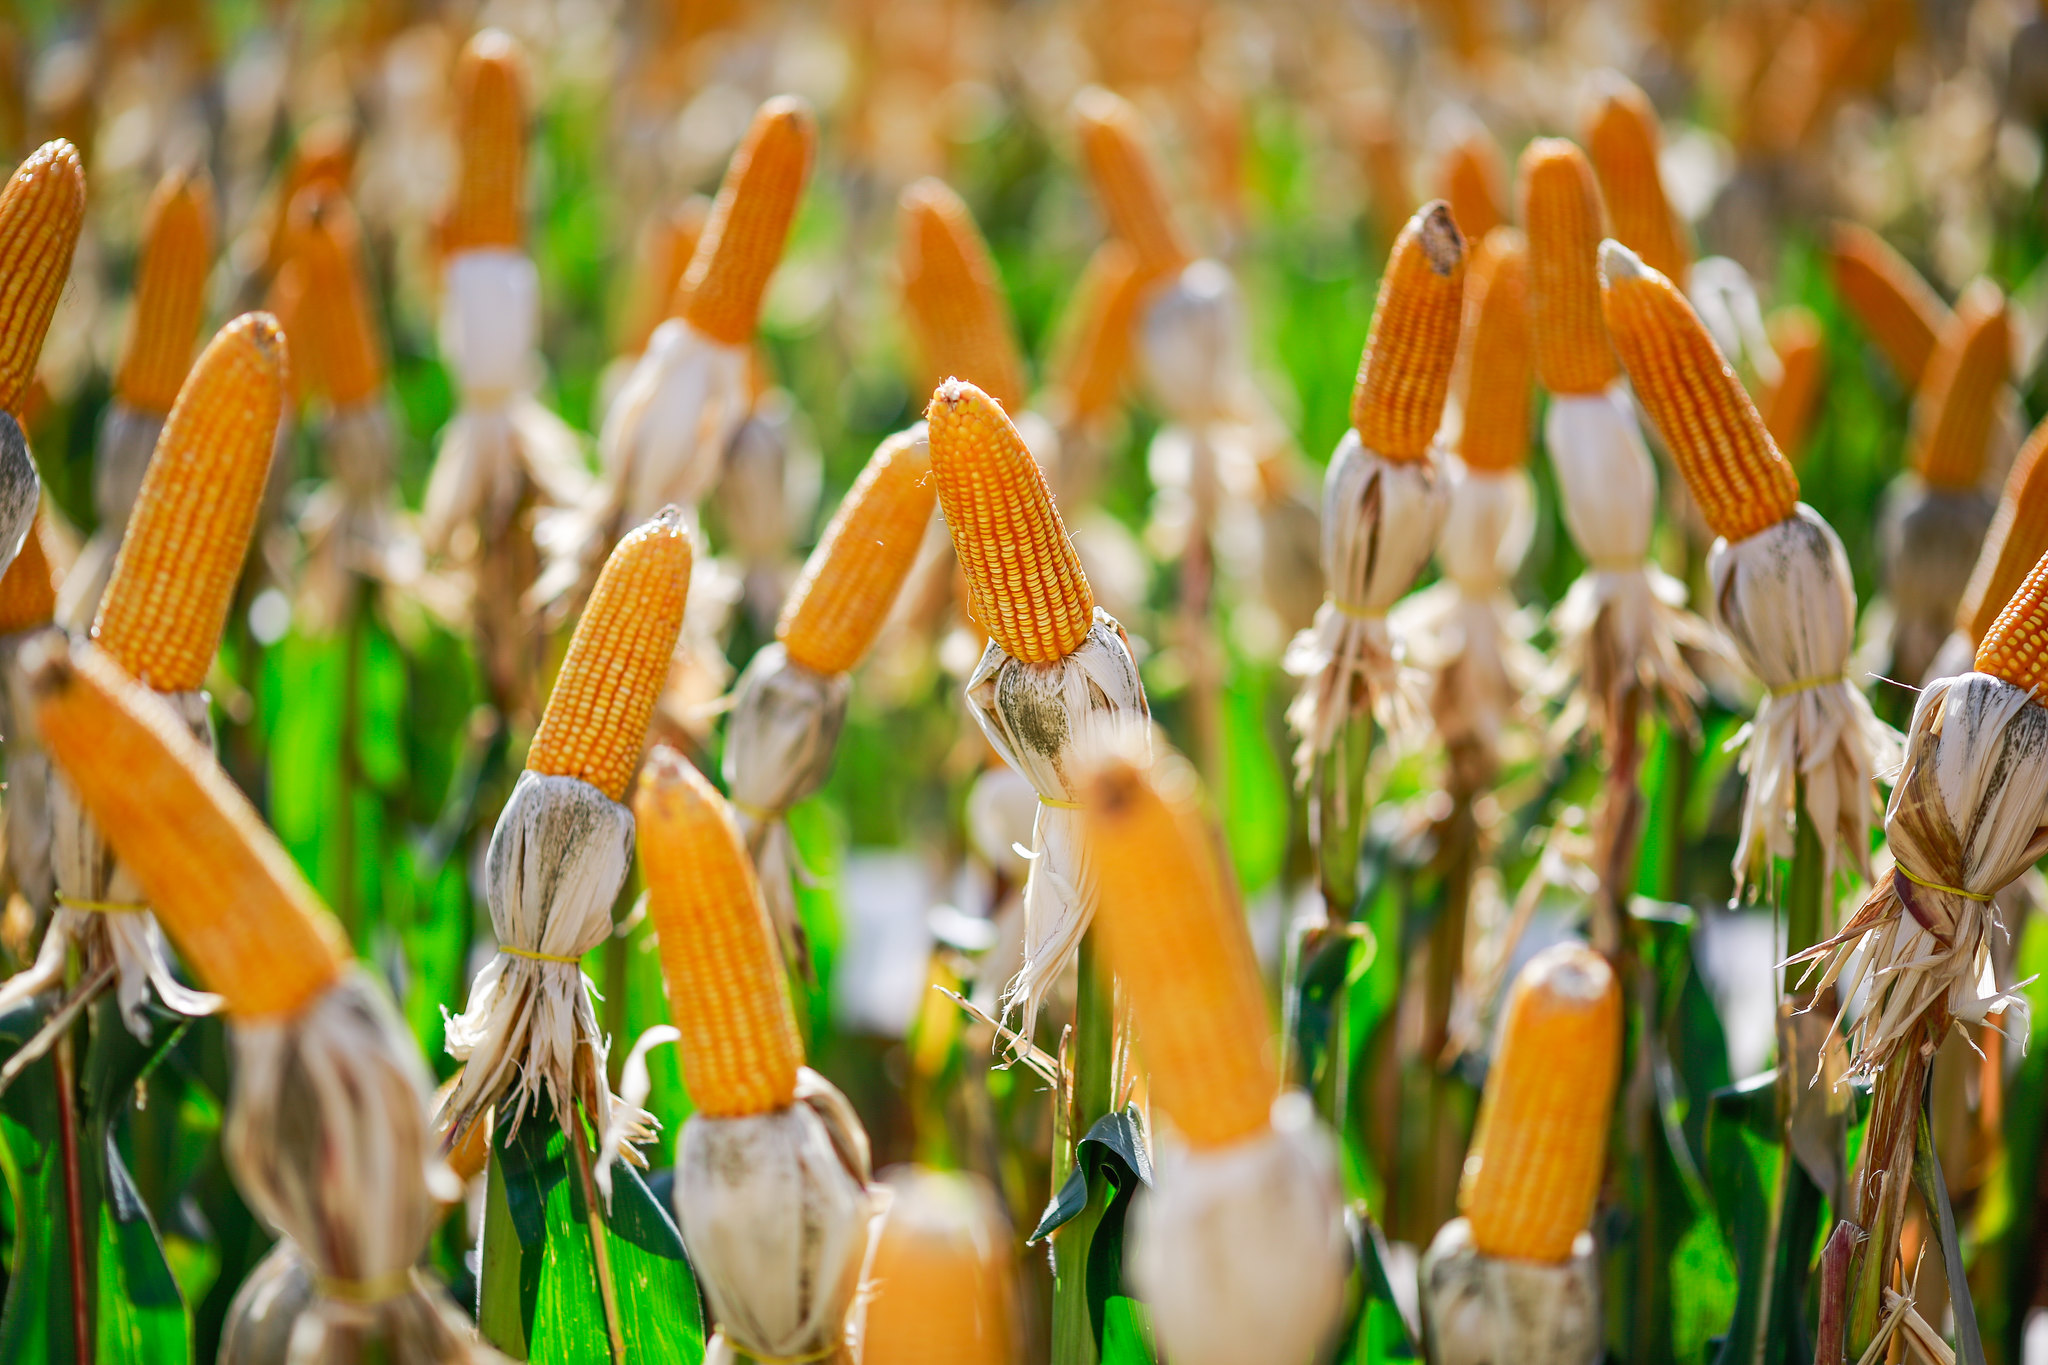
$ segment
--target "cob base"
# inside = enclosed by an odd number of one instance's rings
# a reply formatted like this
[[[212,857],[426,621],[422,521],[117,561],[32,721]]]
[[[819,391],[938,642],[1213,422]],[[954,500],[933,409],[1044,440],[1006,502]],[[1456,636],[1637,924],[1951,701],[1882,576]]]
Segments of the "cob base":
[[[1932,487],[1909,473],[1893,483],[1880,510],[1877,537],[1884,574],[1885,599],[1891,615],[1889,677],[1910,685],[1938,676],[1930,670],[1952,628],[1996,508],[1996,494],[1984,488],[1947,489]]]
[[[1461,1217],[1443,1225],[1422,1260],[1420,1272],[1424,1346],[1427,1357],[1438,1365],[1592,1365],[1603,1358],[1604,1328],[1600,1299],[1600,1274],[1591,1233],[1581,1233],[1569,1261],[1559,1265],[1484,1256],[1474,1247],[1468,1222]]]

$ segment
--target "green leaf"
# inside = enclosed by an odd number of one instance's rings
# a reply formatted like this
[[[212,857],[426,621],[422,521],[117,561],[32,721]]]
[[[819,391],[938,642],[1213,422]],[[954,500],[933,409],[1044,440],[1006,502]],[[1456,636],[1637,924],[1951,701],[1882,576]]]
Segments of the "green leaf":
[[[1421,1353],[1400,1310],[1385,1263],[1386,1243],[1379,1225],[1357,1205],[1347,1217],[1347,1230],[1352,1240],[1354,1263],[1349,1294],[1353,1307],[1342,1336],[1342,1344],[1332,1365],[1368,1365],[1421,1359]]]

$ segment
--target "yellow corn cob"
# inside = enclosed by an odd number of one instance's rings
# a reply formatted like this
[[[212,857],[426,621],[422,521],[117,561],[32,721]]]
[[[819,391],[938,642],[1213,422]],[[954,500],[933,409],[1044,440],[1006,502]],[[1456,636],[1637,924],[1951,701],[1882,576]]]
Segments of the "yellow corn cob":
[[[1954,318],[1942,332],[1915,399],[1911,464],[1922,479],[1935,488],[1958,489],[1973,487],[1983,476],[1991,434],[2000,409],[2000,393],[2011,377],[2013,348],[2005,296],[1991,281],[1979,279],[1959,299]]]
[[[345,193],[352,181],[355,157],[355,139],[350,125],[340,120],[325,120],[310,127],[299,138],[288,162],[273,209],[264,271],[271,274],[282,268],[291,253],[289,226],[289,210],[299,194],[312,186],[325,185]]]
[[[345,936],[296,866],[213,757],[166,704],[126,677],[117,661],[90,645],[55,642],[27,662],[40,739],[122,862],[139,881],[153,912],[203,986],[224,996],[229,1014],[244,1020],[296,1015],[338,980],[351,960]]]
[[[115,381],[115,393],[128,408],[151,413],[168,413],[190,367],[201,324],[206,283],[212,259],[214,226],[211,188],[204,176],[172,172],[158,186],[146,214],[141,259],[137,270],[133,319]]]
[[[1709,528],[1733,543],[1790,517],[1799,498],[1798,477],[1776,448],[1752,402],[1685,297],[1670,281],[1641,262],[1629,249],[1610,239],[1601,246],[1603,294],[1609,333],[1628,370],[1636,395],[1660,430]]]
[[[827,675],[850,671],[871,647],[918,553],[937,497],[927,448],[909,431],[885,439],[849,491],[805,565],[784,606],[776,633],[792,661]]]
[[[899,262],[909,319],[924,359],[924,383],[934,385],[951,375],[976,383],[1008,411],[1022,410],[1025,384],[1023,365],[996,270],[984,240],[964,202],[940,180],[928,178],[911,185],[902,195]]]
[[[621,349],[625,355],[639,355],[644,351],[656,327],[676,313],[676,305],[686,300],[677,292],[705,229],[710,210],[710,200],[701,195],[691,195],[676,211],[658,216],[651,225],[642,251],[631,322]]]
[[[1656,111],[1643,91],[1618,73],[1605,72],[1601,79],[1585,130],[1586,149],[1596,173],[1614,237],[1682,289],[1691,260],[1680,223],[1666,196],[1659,167],[1661,132]]]
[[[938,387],[927,409],[932,470],[948,527],[968,582],[970,614],[1010,656],[1028,663],[1054,663],[1080,646],[1091,626],[1094,603],[1088,582],[1040,470],[1008,417],[992,399],[970,383],[950,378]]]
[[[1465,276],[1465,244],[1446,204],[1438,200],[1417,210],[1396,237],[1380,287],[1352,398],[1352,423],[1365,447],[1391,461],[1426,459],[1439,424],[1459,344]]]
[[[272,276],[264,295],[264,310],[277,319],[280,331],[292,341],[286,377],[287,395],[293,405],[302,405],[315,395],[325,391],[324,370],[317,352],[318,329],[307,325],[308,313],[304,267],[297,259],[285,259]]]
[[[1254,953],[1214,836],[1201,812],[1196,777],[1186,761],[1171,754],[1145,766],[1121,756],[1108,759],[1082,783],[1081,806],[1086,848],[1098,879],[1100,899],[1094,927],[1135,1015],[1153,1098],[1193,1147],[1212,1148],[1243,1140],[1266,1129],[1279,1082],[1270,1044],[1274,1034]]]
[[[875,1243],[862,1341],[862,1365],[1010,1365],[1014,1314],[1009,1230],[991,1194],[974,1177],[918,1169],[889,1178],[892,1195]]]
[[[527,96],[527,66],[523,49],[507,32],[486,28],[470,38],[457,64],[454,81],[459,172],[455,193],[442,224],[441,247],[448,254],[479,249],[519,247],[524,239]]]
[[[72,144],[60,139],[43,145],[22,163],[0,193],[0,408],[20,419],[24,400],[33,382],[46,334],[65,283],[83,219],[86,189],[82,165]]]
[[[1807,308],[1794,305],[1775,310],[1768,323],[1770,336],[1782,370],[1778,382],[1771,387],[1759,405],[1767,429],[1782,453],[1796,464],[1804,448],[1824,377],[1825,359],[1821,327],[1818,318]]]
[[[690,265],[678,287],[677,313],[707,338],[737,346],[753,335],[766,287],[783,253],[789,229],[809,173],[816,138],[815,121],[809,105],[799,97],[784,95],[767,100],[758,110],[747,135],[730,162]]]
[[[1120,239],[1110,238],[1101,242],[1089,259],[1076,290],[1075,321],[1071,326],[1059,365],[1060,385],[1073,420],[1085,422],[1107,410],[1117,399],[1129,368],[1140,305],[1152,280],[1143,273],[1137,253]]]
[[[2016,456],[2007,477],[1997,509],[1959,607],[1957,626],[1974,644],[1984,639],[1997,617],[2019,588],[2027,573],[2048,549],[2048,420],[2034,429]]]
[[[715,1118],[757,1115],[779,1110],[791,1103],[804,1057],[774,931],[731,809],[712,784],[675,750],[659,744],[650,753],[634,802],[640,856],[672,1017],[682,1035],[680,1049],[685,1082],[695,1111]]]
[[[1908,262],[1877,234],[1854,223],[1840,223],[1834,227],[1830,249],[1835,289],[1887,359],[1904,387],[1917,389],[1935,349],[1937,338],[1949,319],[1949,309]]]
[[[214,657],[253,529],[270,464],[286,379],[286,340],[273,316],[254,312],[233,320],[216,335],[197,360],[169,415],[148,466],[93,627],[93,637],[126,672],[161,692],[200,689]]]
[[[51,535],[46,514],[39,510],[14,560],[0,579],[0,635],[7,635],[48,625],[53,621],[59,578],[45,539]]]
[[[1500,1048],[1488,1075],[1473,1144],[1466,1160],[1458,1199],[1477,1249],[1487,1256],[1561,1264],[1570,1257],[1574,1237],[1587,1226],[1598,1196],[1621,1048],[1621,999],[1614,975],[1604,959],[1584,945],[1566,944],[1545,950],[1525,965],[1512,987]]]
[[[1529,310],[1537,371],[1545,387],[1559,395],[1600,393],[1620,375],[1602,319],[1596,256],[1602,236],[1602,207],[1594,174],[1582,151],[1563,139],[1537,139],[1524,150],[1519,163],[1520,216],[1527,235],[1529,256]]]
[[[665,684],[683,619],[693,553],[681,512],[672,505],[624,536],[611,551],[579,620],[528,754],[526,769],[540,774],[581,778],[621,802],[641,756],[653,710]]]
[[[1462,428],[1459,453],[1468,468],[1484,472],[1503,472],[1521,467],[1530,447],[1531,408],[1534,368],[1527,311],[1527,249],[1522,233],[1511,227],[1497,227],[1479,242],[1470,259],[1465,305],[1464,354],[1460,364]]]
[[[1497,142],[1483,127],[1476,126],[1450,146],[1439,173],[1439,196],[1449,203],[1455,221],[1468,241],[1478,242],[1507,221],[1507,172],[1505,159]]]
[[[2048,655],[2048,554],[2043,555],[1996,618],[1976,649],[1974,669],[2031,691],[2035,703],[2048,705]]]
[[[369,292],[363,271],[363,250],[358,222],[345,196],[329,186],[317,186],[303,192],[293,210],[293,233],[305,290],[319,305],[307,311],[305,331],[318,333],[304,349],[317,356],[320,383],[332,403],[340,409],[359,405],[377,396],[384,384],[384,361],[372,316]]]
[[[1083,161],[1111,232],[1136,251],[1141,271],[1153,278],[1179,272],[1194,256],[1176,220],[1161,173],[1138,113],[1127,101],[1103,88],[1090,86],[1075,96],[1074,111]]]

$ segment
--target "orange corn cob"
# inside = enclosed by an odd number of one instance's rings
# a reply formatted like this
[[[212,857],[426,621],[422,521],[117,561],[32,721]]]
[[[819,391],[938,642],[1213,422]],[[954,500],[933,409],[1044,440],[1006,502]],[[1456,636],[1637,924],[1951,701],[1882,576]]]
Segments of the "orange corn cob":
[[[160,692],[194,691],[202,687],[219,641],[256,520],[283,402],[287,356],[285,337],[272,316],[253,312],[231,321],[204,349],[177,397],[148,466],[93,627],[93,637],[125,671]]]
[[[83,219],[86,188],[82,166],[73,145],[61,139],[44,144],[22,163],[0,193],[0,409],[20,419],[24,400],[35,376],[46,334],[66,280]]]
[[[1505,159],[1497,141],[1482,127],[1476,125],[1449,148],[1439,173],[1439,196],[1449,203],[1454,219],[1468,241],[1478,242],[1507,221],[1507,171]]]
[[[947,524],[968,581],[970,614],[1012,658],[1031,663],[1054,663],[1078,648],[1090,631],[1094,604],[1089,584],[1039,468],[1002,408],[971,383],[950,379],[938,387],[926,411],[932,468]]]
[[[1135,251],[1120,239],[1110,238],[1098,245],[1088,262],[1075,292],[1077,321],[1072,325],[1059,365],[1060,383],[1072,419],[1084,422],[1109,409],[1118,397],[1130,365],[1139,308],[1152,281],[1143,271]]]
[[[1822,332],[1818,318],[1807,308],[1794,305],[1775,310],[1769,321],[1770,338],[1781,365],[1781,375],[1759,405],[1767,429],[1782,453],[1796,464],[1805,446],[1824,378],[1825,362]]]
[[[1600,393],[1620,375],[1602,318],[1597,263],[1602,217],[1601,201],[1592,168],[1579,148],[1562,139],[1539,139],[1531,143],[1520,158],[1520,214],[1527,235],[1530,264],[1529,307],[1537,371],[1545,387],[1559,395]]]
[[[892,1196],[877,1236],[869,1282],[871,1288],[862,1335],[862,1365],[1010,1365],[1014,1314],[1009,1229],[992,1195],[974,1178],[954,1173],[918,1170],[889,1178]]]
[[[156,917],[205,988],[223,995],[230,1016],[245,1020],[294,1016],[336,983],[352,958],[340,927],[234,783],[167,705],[131,680],[116,661],[94,647],[53,641],[44,653],[27,661],[40,739],[125,867],[137,878]]]
[[[641,254],[630,323],[621,350],[629,356],[643,353],[656,327],[676,313],[676,305],[687,300],[677,292],[704,232],[710,210],[710,200],[701,195],[690,195],[675,212],[659,215],[650,226]]]
[[[190,367],[197,342],[213,248],[214,227],[211,188],[204,176],[172,172],[158,185],[145,217],[142,253],[137,271],[133,319],[114,384],[117,397],[130,409],[167,414]]]
[[[1426,459],[1439,425],[1459,344],[1465,276],[1465,244],[1446,204],[1437,200],[1419,209],[1396,237],[1380,287],[1352,398],[1352,423],[1366,448],[1396,462]]]
[[[285,171],[272,214],[265,266],[266,274],[281,269],[290,254],[289,210],[299,194],[312,186],[325,185],[345,193],[354,178],[355,142],[352,128],[341,120],[328,120],[314,125],[300,136]]]
[[[1798,476],[1776,448],[1752,402],[1685,297],[1668,279],[1648,267],[1624,246],[1609,239],[1600,250],[1608,331],[1628,370],[1635,393],[1663,435],[1708,527],[1733,543],[1790,517],[1799,498]]]
[[[1485,472],[1503,472],[1521,467],[1529,451],[1534,367],[1527,312],[1527,251],[1524,236],[1512,227],[1500,227],[1488,234],[1471,254],[1466,291],[1465,353],[1460,365],[1462,426],[1459,454],[1468,468]]]
[[[1473,1144],[1466,1160],[1458,1199],[1478,1251],[1492,1257],[1553,1263],[1569,1260],[1574,1239],[1587,1226],[1598,1195],[1620,1057],[1622,1000],[1613,972],[1601,956],[1581,944],[1564,944],[1542,951],[1521,970],[1512,989],[1499,1051],[1488,1076]]]
[[[974,382],[1009,411],[1021,410],[1025,386],[1023,365],[994,263],[965,202],[940,180],[928,178],[911,185],[902,195],[899,263],[910,322],[923,355],[926,383],[933,385],[952,375]]]
[[[1937,338],[1949,319],[1949,309],[1908,262],[1877,234],[1854,223],[1839,223],[1833,230],[1830,251],[1836,290],[1887,359],[1903,385],[1916,390],[1935,349]]]
[[[2048,550],[2048,432],[2048,420],[2035,428],[2016,455],[1974,570],[1959,607],[1957,626],[1974,644],[1985,638],[2000,612],[2018,590],[2030,570]]]
[[[1093,927],[1133,1007],[1153,1097],[1192,1147],[1214,1149],[1265,1131],[1279,1080],[1269,1045],[1274,1033],[1252,947],[1216,842],[1201,812],[1195,775],[1185,760],[1169,755],[1146,767],[1122,757],[1109,759],[1083,783],[1081,819],[1101,898]]]
[[[1174,215],[1159,166],[1138,114],[1127,101],[1105,89],[1090,86],[1075,96],[1074,111],[1083,161],[1111,232],[1135,250],[1142,272],[1153,278],[1179,272],[1194,256]]]
[[[766,287],[783,253],[789,229],[809,173],[816,137],[815,120],[808,104],[798,97],[783,95],[768,100],[759,109],[744,141],[733,155],[688,271],[679,285],[678,314],[706,337],[731,345],[743,344],[754,332]]]
[[[46,514],[39,510],[14,560],[0,579],[0,635],[9,635],[49,625],[53,619],[59,580],[46,540],[51,535]]]
[[[271,277],[264,299],[264,310],[276,318],[282,334],[292,339],[286,383],[289,401],[296,406],[325,391],[324,369],[317,351],[318,329],[308,325],[309,311],[306,294],[305,272],[302,263],[295,259],[286,259]]]
[[[2048,640],[2048,554],[2033,566],[2017,591],[1996,618],[1975,651],[1974,669],[2031,691],[2034,703],[2048,705]]]
[[[2013,344],[2005,296],[1992,282],[1980,279],[1965,292],[1929,361],[1915,401],[1911,465],[1932,488],[1962,489],[1974,486],[1983,475],[2001,392],[2011,377]]]
[[[460,164],[456,190],[441,228],[441,247],[448,255],[476,249],[517,248],[524,240],[527,97],[527,62],[519,43],[503,30],[484,29],[473,36],[463,50],[454,75],[456,139]]]
[[[1682,289],[1691,260],[1681,225],[1666,196],[1659,167],[1660,126],[1654,107],[1640,88],[1614,71],[1603,74],[1585,130],[1586,150],[1595,169],[1614,237]]]
[[[319,305],[306,311],[307,329],[318,333],[309,349],[318,357],[319,377],[329,400],[338,408],[354,407],[375,398],[384,385],[384,360],[372,315],[359,226],[346,197],[330,187],[319,186],[302,193],[293,211],[293,230],[305,290]]]
[[[766,1114],[791,1104],[804,1055],[773,928],[730,806],[706,778],[675,750],[659,744],[650,752],[634,803],[640,854],[672,1017],[682,1035],[680,1049],[685,1082],[695,1111],[716,1118]]]
[[[816,546],[785,603],[776,632],[792,661],[826,675],[848,672],[857,665],[873,643],[917,555],[936,500],[928,447],[911,432],[901,432],[885,440],[853,485]]]

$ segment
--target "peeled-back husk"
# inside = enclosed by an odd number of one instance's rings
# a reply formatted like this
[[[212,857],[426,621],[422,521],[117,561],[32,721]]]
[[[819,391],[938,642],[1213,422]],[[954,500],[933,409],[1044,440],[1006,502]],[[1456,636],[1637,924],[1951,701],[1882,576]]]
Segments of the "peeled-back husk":
[[[1053,664],[1016,661],[991,639],[966,686],[969,713],[1004,760],[1027,779],[1040,798],[1024,895],[1026,961],[1005,994],[1005,1010],[1022,1009],[1021,1039],[1030,1039],[1041,1003],[1075,953],[1093,915],[1096,889],[1080,835],[1073,769],[1090,742],[1113,729],[1150,718],[1143,687],[1122,626],[1098,606],[1088,635],[1075,651]]]
[[[1983,488],[1943,489],[1930,487],[1911,472],[1901,475],[1887,491],[1880,509],[1877,540],[1885,594],[1893,613],[1888,675],[1909,685],[1926,679],[1930,665],[1955,625],[1959,603],[1967,587],[1996,508],[1996,493]]]
[[[604,482],[628,522],[640,521],[670,503],[695,506],[715,484],[728,444],[749,412],[748,349],[705,338],[685,321],[672,318],[658,326],[606,416],[599,442]]]
[[[167,415],[133,409],[116,398],[110,402],[101,421],[94,461],[94,503],[97,525],[59,586],[55,619],[68,630],[79,632],[89,629],[112,571],[114,559]]]
[[[1150,1306],[1159,1339],[1175,1365],[1239,1365],[1252,1361],[1314,1360],[1341,1318],[1350,1257],[1334,1154],[1305,1097],[1293,1092],[1277,1100],[1270,1129],[1222,1149],[1192,1149],[1169,1145],[1163,1152],[1152,1187],[1137,1200],[1129,1250],[1131,1283]]]
[[[1591,1233],[1580,1233],[1569,1261],[1557,1265],[1484,1256],[1473,1246],[1468,1221],[1459,1217],[1444,1225],[1423,1257],[1420,1269],[1420,1294],[1425,1352],[1436,1365],[1596,1365],[1603,1357],[1604,1325],[1600,1300],[1600,1272]]]
[[[34,710],[18,660],[22,645],[42,632],[34,629],[0,637],[0,743],[4,743],[5,773],[5,855],[10,881],[28,905],[39,929],[49,921],[54,909],[55,882],[49,797],[53,769],[33,724]]]

